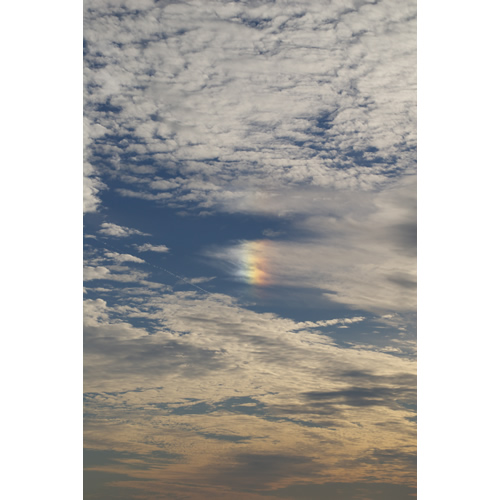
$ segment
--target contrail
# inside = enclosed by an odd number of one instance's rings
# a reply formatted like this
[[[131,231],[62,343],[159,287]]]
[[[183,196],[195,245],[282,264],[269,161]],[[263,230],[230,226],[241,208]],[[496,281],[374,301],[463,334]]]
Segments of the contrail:
[[[212,294],[212,293],[193,283],[188,280],[188,279],[174,273],[165,268],[151,263],[141,257],[138,256],[131,253],[128,254],[131,255],[144,261],[149,266],[169,274],[173,276],[191,286],[203,292],[208,294]],[[96,239],[100,241],[104,245],[119,253],[123,252],[107,242],[102,240],[101,236],[94,235]]]

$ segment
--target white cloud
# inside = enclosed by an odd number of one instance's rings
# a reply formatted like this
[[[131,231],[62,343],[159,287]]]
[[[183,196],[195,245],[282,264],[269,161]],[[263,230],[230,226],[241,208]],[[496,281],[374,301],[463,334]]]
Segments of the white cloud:
[[[106,257],[111,259],[118,263],[131,262],[141,263],[145,263],[145,261],[144,260],[129,254],[120,254],[116,252],[106,252],[105,255]]]
[[[336,325],[344,325],[338,328],[347,328],[346,324],[358,323],[366,319],[363,317],[355,317],[353,318],[337,318],[333,319],[314,322],[310,321],[297,323],[297,328],[315,328],[331,326]]]
[[[103,266],[85,266],[83,270],[83,281],[87,281],[99,279],[107,279],[110,274],[110,270]]]
[[[115,4],[90,1],[85,4],[86,68],[86,115],[90,127],[88,156],[98,175],[103,170],[126,182],[142,171],[142,180],[119,192],[124,195],[165,202],[177,207],[193,205],[217,210],[240,209],[231,199],[245,199],[257,190],[272,191],[307,186],[341,189],[372,189],[385,184],[394,171],[414,172],[416,135],[416,3],[384,0],[375,4],[352,2],[277,2],[273,4],[210,2],[141,4],[140,14],[128,15]],[[97,142],[105,131],[108,141]],[[142,160],[153,160],[146,170]],[[95,184],[93,198],[98,199]]]
[[[141,232],[141,231],[122,226],[112,223],[102,223],[101,228],[98,232],[105,235],[109,236],[120,237],[127,237],[133,235],[151,236],[149,234]]]
[[[216,277],[212,276],[214,277],[197,277],[184,280],[191,284],[205,283],[213,280]]]
[[[91,125],[88,119],[84,117],[83,125],[84,135],[83,141],[84,145],[83,179],[83,213],[89,213],[96,212],[100,204],[100,200],[98,196],[99,191],[106,189],[107,187],[96,174],[96,169],[88,162],[89,147],[95,139],[104,135],[107,131],[103,126],[96,124]]]
[[[116,265],[108,265],[107,267],[101,266],[84,266],[83,277],[84,281],[99,280],[108,280],[120,282],[138,283],[154,285],[155,283],[150,283],[145,280],[149,277],[149,274],[138,270],[132,270],[126,266]],[[164,286],[157,283],[158,286]]]
[[[259,245],[259,251],[253,256],[264,263],[269,283],[291,287],[312,287],[321,289],[326,297],[334,301],[354,308],[377,312],[381,314],[416,310],[416,199],[415,178],[411,176],[395,182],[389,187],[379,193],[331,192],[329,197],[316,191],[295,191],[292,195],[276,193],[271,199],[265,198],[254,202],[263,209],[272,204],[271,212],[292,210],[304,214],[301,218],[295,217],[292,227],[303,234],[299,239],[268,240]],[[254,248],[249,242],[244,241],[227,246],[208,250],[207,255],[215,259],[215,263],[237,278],[248,259],[249,249]]]
[[[83,187],[83,212],[88,213],[97,212],[98,208],[100,204],[100,201],[97,195],[102,190],[106,188],[105,184],[100,181],[99,178],[91,176],[91,174],[88,170],[84,170]]]
[[[139,252],[144,252],[149,251],[156,252],[165,253],[169,252],[169,248],[164,245],[154,245],[148,243],[141,245],[137,245],[137,248]]]

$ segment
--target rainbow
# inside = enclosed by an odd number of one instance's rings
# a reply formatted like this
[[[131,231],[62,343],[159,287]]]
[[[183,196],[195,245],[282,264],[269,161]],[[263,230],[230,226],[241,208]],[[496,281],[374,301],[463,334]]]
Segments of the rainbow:
[[[236,275],[248,283],[257,286],[265,286],[271,284],[271,277],[268,270],[268,251],[269,242],[264,240],[257,241],[248,241],[241,244],[238,248],[238,267]]]

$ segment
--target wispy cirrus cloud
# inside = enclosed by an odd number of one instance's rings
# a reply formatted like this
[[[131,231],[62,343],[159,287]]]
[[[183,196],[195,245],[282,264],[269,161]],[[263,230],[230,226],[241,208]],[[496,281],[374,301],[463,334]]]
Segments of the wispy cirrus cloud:
[[[254,246],[248,240],[207,249],[206,253],[221,270],[238,279],[249,260],[253,259],[261,263],[269,283],[290,287],[301,287],[308,286],[321,289],[326,296],[333,301],[354,308],[367,310],[385,314],[392,312],[414,311],[416,306],[416,199],[415,178],[411,176],[393,183],[392,187],[377,193],[334,193],[331,197],[322,196],[318,201],[311,192],[297,192],[293,198],[277,197],[272,200],[274,212],[280,206],[285,210],[292,209],[301,215],[293,219],[291,226],[300,237],[265,240],[256,248],[253,256],[249,254]],[[266,203],[261,203],[261,210],[265,209]]]

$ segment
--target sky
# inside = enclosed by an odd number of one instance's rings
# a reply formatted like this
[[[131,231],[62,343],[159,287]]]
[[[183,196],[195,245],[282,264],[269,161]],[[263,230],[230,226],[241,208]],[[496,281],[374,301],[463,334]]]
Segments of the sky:
[[[210,1],[86,0],[83,15],[84,55],[84,333],[84,499],[284,499],[402,500],[416,495],[416,1]]]
[[[369,308],[357,281],[348,282],[358,260],[348,265],[350,251],[362,252],[360,224],[374,233],[370,205],[386,216],[406,186],[398,172],[381,174],[401,185],[382,184],[365,191],[344,187],[343,203],[338,189],[298,179],[292,191],[276,167],[259,191],[229,172],[241,161],[226,163],[224,175],[216,174],[219,204],[205,196],[206,206],[197,208],[196,185],[177,193],[166,202],[124,196],[106,165],[89,157],[89,111],[86,107],[86,215],[82,218],[82,17],[89,18],[78,2],[29,0],[4,4],[0,32],[2,59],[2,286],[2,436],[4,497],[83,498],[82,468],[85,463],[85,496],[105,498],[225,498],[358,498],[411,498],[413,480],[400,478],[413,470],[403,458],[410,434],[396,430],[400,405],[409,387],[406,368],[395,383],[395,364],[411,360],[409,344],[398,343],[405,356],[388,353],[399,328],[415,329],[414,312],[394,311],[395,306],[380,307],[389,295],[388,283]],[[497,489],[499,432],[496,424],[498,373],[498,199],[497,139],[498,133],[497,23],[499,7],[493,2],[420,1],[418,7],[418,492],[421,498],[493,498]],[[82,455],[82,370],[92,355],[95,378],[85,375],[86,389],[109,399],[96,405],[92,422],[97,444],[91,443],[87,425]],[[97,325],[90,334],[106,333],[93,353],[82,349],[82,260],[84,253],[87,277],[107,274],[114,279],[85,282],[86,324],[91,312]],[[292,279],[289,258],[305,280],[305,265],[325,256],[329,237],[335,250],[326,269],[337,263],[335,274],[307,273],[307,284]],[[252,249],[262,257],[265,247],[267,264],[252,267],[237,259],[237,250]],[[159,331],[173,336],[162,344],[191,360],[163,356],[152,342]],[[338,134],[319,144],[320,132],[296,151],[313,153],[307,145],[326,147]],[[271,260],[271,244],[287,242],[289,252]],[[156,309],[157,323],[143,314],[163,297],[171,301]],[[178,398],[162,394],[154,401],[151,386],[181,392]],[[200,370],[223,379],[221,387],[205,383]],[[298,260],[297,248],[318,249],[314,258]],[[217,316],[217,336],[204,334],[216,322],[205,319],[209,313]],[[228,330],[236,345],[221,347],[220,337]],[[194,307],[204,304],[206,313],[190,315],[182,304]],[[168,184],[153,192],[146,181],[141,192],[166,195]],[[267,284],[248,284],[250,268]],[[381,124],[388,135],[396,121],[394,114]],[[109,388],[94,388],[100,369]],[[337,155],[339,145],[317,157],[321,161]],[[306,120],[304,108],[286,106],[289,120],[294,109]],[[324,115],[315,123],[340,129]],[[369,432],[367,419],[387,424]],[[398,452],[401,458],[398,474],[390,475]],[[138,95],[149,87],[143,83],[129,87]],[[241,121],[241,133],[259,122]],[[185,179],[197,171],[185,170],[174,175]],[[391,244],[385,231],[376,244]],[[100,1],[100,11],[119,7]],[[390,400],[387,390],[397,388],[401,393]],[[154,220],[161,220],[166,231],[155,230]],[[388,314],[397,314],[389,333]],[[130,379],[163,378],[159,383]],[[411,296],[398,297],[399,309]],[[153,283],[173,288],[162,293]],[[300,356],[297,340],[309,357]],[[220,308],[230,311],[221,322]],[[387,50],[369,56],[388,57]],[[385,409],[391,418],[377,417]],[[366,203],[356,202],[355,190]],[[231,195],[236,209],[229,211]],[[208,340],[218,346],[200,346]]]

